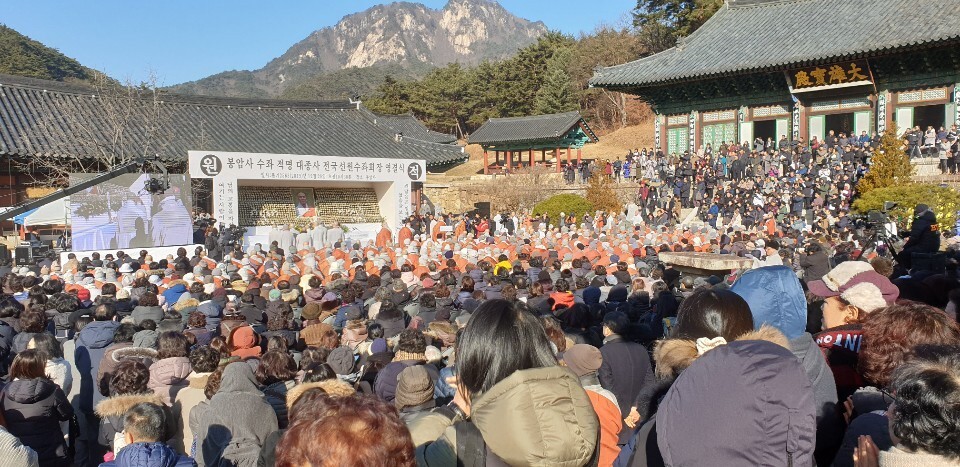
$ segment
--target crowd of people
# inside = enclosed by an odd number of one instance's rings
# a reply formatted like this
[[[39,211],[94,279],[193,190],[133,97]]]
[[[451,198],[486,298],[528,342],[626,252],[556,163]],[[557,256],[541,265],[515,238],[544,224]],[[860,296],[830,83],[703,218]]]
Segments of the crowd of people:
[[[351,243],[339,227],[318,222],[302,233],[281,225],[269,235],[267,244],[200,247],[158,259],[147,252],[51,256],[31,267],[0,266],[0,366],[6,382],[0,398],[0,458],[38,466],[403,465],[957,465],[960,430],[960,332],[955,313],[960,300],[955,244],[921,219],[933,213],[920,205],[908,240],[948,249],[946,270],[900,270],[889,257],[869,252],[855,230],[794,229],[782,221],[735,227],[650,225],[629,205],[621,212],[554,220],[512,216],[412,216],[396,233],[386,227],[366,244]],[[722,276],[690,277],[659,261],[659,254],[673,251],[716,252],[752,258],[752,267]]]
[[[958,237],[938,225],[932,208],[918,204],[900,245],[876,245],[847,212],[876,137],[829,134],[823,142],[754,141],[670,157],[644,150],[601,168],[584,165],[566,177],[587,179],[592,171],[638,181],[638,197],[618,212],[561,213],[553,218],[525,213],[412,215],[395,232],[385,224],[374,239],[356,243],[338,223],[316,220],[306,229],[277,225],[262,242],[244,242],[241,229],[219,226],[208,214],[196,214],[196,248],[159,258],[146,251],[51,255],[27,267],[0,262],[0,465],[60,466],[543,465],[788,465],[883,466],[960,464],[960,355]],[[722,275],[686,275],[660,260],[664,252],[713,253],[747,258],[750,266]],[[679,223],[680,207],[697,207],[702,223]],[[946,261],[913,261],[917,254],[936,254]]]

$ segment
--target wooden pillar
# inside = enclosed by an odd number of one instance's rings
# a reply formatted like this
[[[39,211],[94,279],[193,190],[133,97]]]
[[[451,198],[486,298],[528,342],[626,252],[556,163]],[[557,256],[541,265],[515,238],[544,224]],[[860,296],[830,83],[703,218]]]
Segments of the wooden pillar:
[[[531,147],[531,149],[529,149],[529,155],[528,153],[529,159],[529,165],[531,170],[533,169],[534,165],[534,151]]]
[[[560,172],[560,149],[559,147],[555,149],[555,150],[556,172]]]
[[[509,171],[512,169],[513,155],[513,151],[506,151],[506,159],[505,163],[506,167],[506,170]]]
[[[572,157],[571,151],[568,151],[567,154],[566,162],[568,166],[571,162],[571,155]]]
[[[484,148],[483,155],[483,175],[487,175],[489,171],[488,166],[489,168],[488,157],[488,151]]]
[[[577,163],[580,164],[582,159],[582,149],[578,149],[577,156]]]

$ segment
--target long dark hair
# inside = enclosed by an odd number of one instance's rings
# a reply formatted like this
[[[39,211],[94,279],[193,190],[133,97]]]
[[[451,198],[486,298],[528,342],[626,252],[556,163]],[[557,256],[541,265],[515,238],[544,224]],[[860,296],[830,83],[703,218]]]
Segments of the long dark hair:
[[[456,357],[460,387],[472,396],[480,395],[516,371],[528,369],[555,366],[557,362],[545,330],[542,324],[535,316],[516,307],[511,302],[497,299],[485,301],[472,315],[457,344]]]

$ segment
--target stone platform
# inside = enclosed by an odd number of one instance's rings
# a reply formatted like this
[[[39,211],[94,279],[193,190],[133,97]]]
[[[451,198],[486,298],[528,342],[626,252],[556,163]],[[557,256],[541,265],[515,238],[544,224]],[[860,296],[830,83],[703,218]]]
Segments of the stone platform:
[[[683,273],[699,277],[714,275],[722,276],[728,274],[733,270],[743,270],[752,268],[753,260],[732,255],[692,252],[665,252],[658,255],[659,260]]]

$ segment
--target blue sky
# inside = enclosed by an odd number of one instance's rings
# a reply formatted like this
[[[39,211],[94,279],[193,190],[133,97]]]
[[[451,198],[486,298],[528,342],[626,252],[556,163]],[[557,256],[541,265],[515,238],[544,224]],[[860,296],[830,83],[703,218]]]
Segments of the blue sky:
[[[160,85],[170,85],[197,79],[226,70],[259,68],[313,31],[334,24],[345,15],[364,10],[381,2],[362,0],[318,0],[257,2],[249,0],[167,0],[163,2],[142,2],[117,0],[78,1],[74,0],[21,0],[5,2],[0,12],[0,22],[91,67],[103,70],[121,81],[143,81],[154,72]],[[501,4],[515,15],[535,21],[543,21],[548,27],[572,34],[593,30],[598,24],[617,24],[636,4],[636,0],[599,0],[586,3],[581,0],[500,0]],[[442,8],[447,0],[420,0],[430,8]]]

